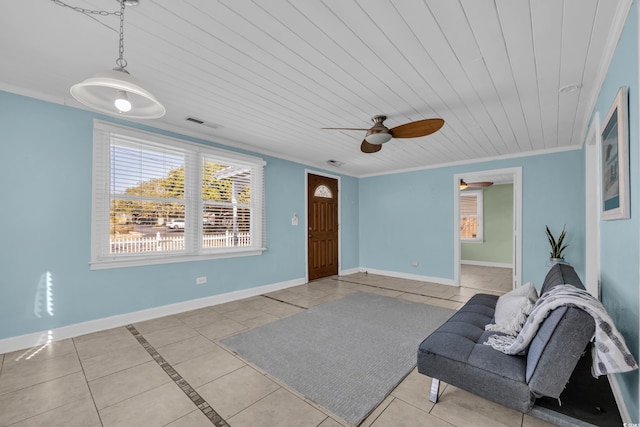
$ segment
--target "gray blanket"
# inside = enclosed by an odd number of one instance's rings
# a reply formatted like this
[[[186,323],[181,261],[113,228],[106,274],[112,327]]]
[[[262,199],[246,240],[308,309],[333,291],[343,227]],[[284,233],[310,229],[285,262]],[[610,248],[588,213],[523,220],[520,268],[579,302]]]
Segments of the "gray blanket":
[[[595,333],[593,339],[593,360],[592,373],[594,377],[611,373],[627,372],[639,368],[633,356],[629,351],[623,338],[616,328],[612,320],[600,302],[584,290],[568,285],[557,285],[539,298],[520,332],[517,336],[507,336],[493,335],[489,337],[485,344],[490,345],[495,349],[511,355],[525,354],[531,341],[535,336],[541,324],[553,309],[562,306],[572,306],[583,310],[592,316],[595,322]]]

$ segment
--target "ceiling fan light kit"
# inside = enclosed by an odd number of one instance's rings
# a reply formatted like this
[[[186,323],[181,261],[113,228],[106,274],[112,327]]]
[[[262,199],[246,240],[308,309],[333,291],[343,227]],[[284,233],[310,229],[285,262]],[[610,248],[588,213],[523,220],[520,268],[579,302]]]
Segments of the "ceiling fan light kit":
[[[392,136],[390,130],[382,123],[386,120],[386,116],[382,115],[376,115],[378,116],[373,116],[371,120],[374,124],[374,126],[368,130],[364,140],[369,143],[375,145],[380,145],[385,143],[391,140]]]
[[[375,132],[369,131],[365,139],[368,143],[375,145],[380,145],[385,143],[392,139],[392,135],[386,132]]]
[[[137,5],[139,1],[131,1],[119,0],[120,6],[120,12],[112,13],[120,17],[119,44],[119,56],[116,62],[117,66],[111,70],[100,72],[89,78],[71,87],[70,92],[75,99],[88,107],[100,112],[113,115],[123,116],[134,119],[153,119],[163,117],[166,112],[165,108],[152,94],[142,87],[138,81],[125,69],[127,62],[123,57],[124,51],[124,17],[125,5]],[[86,14],[96,14],[105,15],[103,11],[94,11],[70,6],[58,1],[56,3]]]

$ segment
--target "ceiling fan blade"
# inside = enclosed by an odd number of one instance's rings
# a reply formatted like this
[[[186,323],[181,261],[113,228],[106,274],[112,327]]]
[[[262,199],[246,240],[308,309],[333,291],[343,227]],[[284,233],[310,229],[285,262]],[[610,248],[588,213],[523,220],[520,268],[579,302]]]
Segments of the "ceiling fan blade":
[[[364,139],[361,145],[361,151],[364,153],[373,153],[377,152],[381,150],[382,146],[381,144],[375,145],[377,144],[371,144],[365,140]]]
[[[323,130],[348,130],[363,131],[367,131],[370,129],[366,128],[320,128]]]
[[[394,138],[412,138],[426,136],[438,131],[444,124],[444,120],[439,118],[435,118],[431,119],[426,119],[408,123],[392,128],[390,131]]]
[[[469,182],[471,183],[467,183],[467,187],[476,188],[488,187],[494,184],[492,183],[494,182]]]

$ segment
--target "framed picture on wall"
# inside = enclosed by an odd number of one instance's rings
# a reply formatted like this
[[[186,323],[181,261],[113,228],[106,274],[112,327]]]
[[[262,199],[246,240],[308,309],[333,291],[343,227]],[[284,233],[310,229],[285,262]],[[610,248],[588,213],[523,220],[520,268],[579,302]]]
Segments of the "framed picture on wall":
[[[602,220],[626,219],[630,217],[629,212],[629,153],[628,112],[628,87],[620,87],[614,102],[602,125],[601,140],[601,188]]]

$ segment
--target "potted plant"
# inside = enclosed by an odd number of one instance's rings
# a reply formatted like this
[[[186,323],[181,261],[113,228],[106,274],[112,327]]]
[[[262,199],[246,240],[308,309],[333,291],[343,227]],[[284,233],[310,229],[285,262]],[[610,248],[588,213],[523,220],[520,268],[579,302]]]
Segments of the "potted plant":
[[[566,225],[557,239],[553,235],[550,230],[548,226],[546,226],[546,232],[549,243],[551,248],[550,255],[550,260],[553,265],[557,263],[564,262],[564,252],[568,245],[563,243],[566,236]]]

